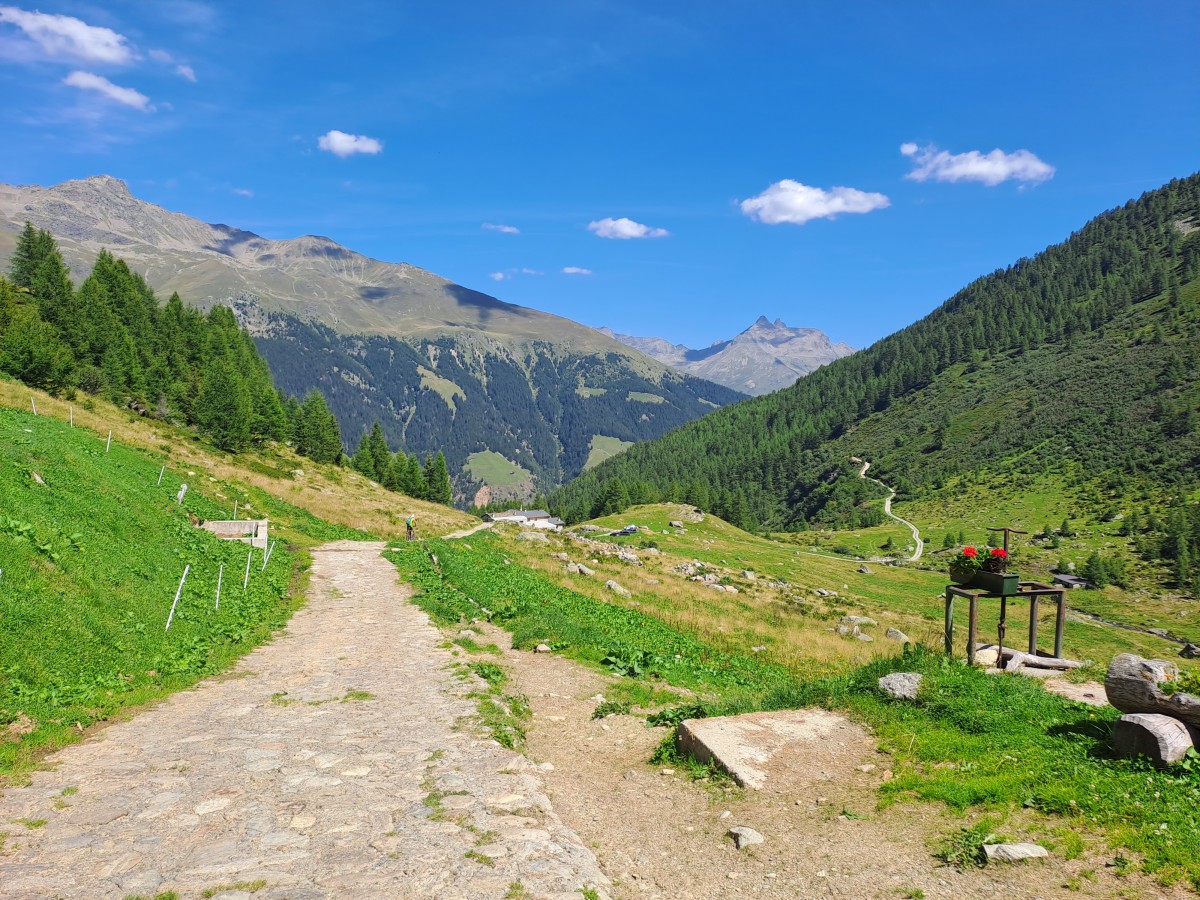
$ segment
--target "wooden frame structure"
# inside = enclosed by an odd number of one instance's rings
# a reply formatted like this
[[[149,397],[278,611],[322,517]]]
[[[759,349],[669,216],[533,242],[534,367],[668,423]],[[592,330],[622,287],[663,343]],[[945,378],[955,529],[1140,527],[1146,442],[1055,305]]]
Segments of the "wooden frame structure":
[[[947,656],[953,656],[954,613],[955,597],[967,598],[969,605],[967,658],[968,664],[975,665],[977,631],[978,601],[982,599],[999,599],[1000,605],[998,631],[998,664],[1002,664],[1006,625],[1008,597],[980,591],[973,591],[958,585],[950,584],[945,589],[945,623],[944,628],[945,650]],[[1055,625],[1054,658],[1061,658],[1066,608],[1066,588],[1035,582],[1019,582],[1018,592],[1012,599],[1028,598],[1030,602],[1030,621],[1028,643],[1028,652],[1032,655],[1037,655],[1037,635],[1039,602],[1042,597],[1052,596],[1056,598],[1057,610]]]

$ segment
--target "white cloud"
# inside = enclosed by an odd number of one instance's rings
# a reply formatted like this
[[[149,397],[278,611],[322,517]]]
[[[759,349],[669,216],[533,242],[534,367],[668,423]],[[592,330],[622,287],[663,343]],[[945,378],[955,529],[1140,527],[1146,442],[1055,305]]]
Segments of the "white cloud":
[[[520,271],[521,274],[539,276],[544,275],[544,272],[536,270],[529,268],[521,268]]]
[[[87,61],[114,64],[127,64],[135,58],[125,37],[106,27],[89,25],[81,20],[70,16],[28,11],[9,6],[0,6],[0,22],[7,22],[19,28],[48,55],[54,57],[69,57]]]
[[[955,154],[940,150],[932,144],[922,147],[910,141],[901,145],[900,153],[914,160],[915,168],[904,177],[919,182],[931,180],[946,182],[973,181],[992,187],[1010,179],[1026,184],[1038,184],[1053,177],[1057,170],[1024,148],[1008,154],[997,148],[986,154],[976,150]]]
[[[585,276],[594,274],[592,270],[586,268],[574,266],[567,266],[562,269],[562,274],[575,275],[583,275]]]
[[[340,158],[345,158],[358,153],[374,155],[383,151],[383,145],[379,140],[363,135],[352,135],[336,130],[331,130],[318,138],[318,148],[332,153]]]
[[[197,80],[193,67],[183,64],[177,64],[175,59],[169,52],[159,49],[153,49],[147,54],[153,59],[159,62],[170,65],[174,65],[174,72],[194,84]]]
[[[506,234],[520,234],[519,228],[510,225],[487,223],[483,223],[481,228]]]
[[[602,238],[615,239],[629,239],[660,238],[669,236],[669,232],[665,229],[645,225],[624,217],[616,219],[610,217],[589,223],[587,229]]]
[[[834,187],[827,190],[806,185],[790,179],[784,179],[770,186],[758,196],[742,201],[739,206],[744,214],[763,223],[772,225],[781,223],[802,224],[812,219],[823,218],[834,219],[838,214],[865,213],[890,206],[890,201],[884,194],[868,192],[846,187]]]
[[[149,98],[134,89],[118,86],[102,76],[87,72],[75,71],[63,79],[63,83],[76,88],[98,92],[112,101],[144,111],[153,111],[153,107],[149,105]]]
[[[506,273],[502,272],[494,272],[489,274],[489,278],[495,281],[501,281],[505,280],[510,277]]]
[[[253,190],[242,188],[231,188],[232,193],[238,196],[250,198],[254,196]]]

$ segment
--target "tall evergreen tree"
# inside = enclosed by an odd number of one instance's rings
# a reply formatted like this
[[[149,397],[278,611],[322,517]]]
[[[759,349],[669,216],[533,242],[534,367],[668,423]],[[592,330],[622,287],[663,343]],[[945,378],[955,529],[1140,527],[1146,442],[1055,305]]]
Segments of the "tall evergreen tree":
[[[424,477],[426,498],[434,502],[450,505],[453,499],[453,492],[448,470],[444,455],[441,450],[425,460]]]

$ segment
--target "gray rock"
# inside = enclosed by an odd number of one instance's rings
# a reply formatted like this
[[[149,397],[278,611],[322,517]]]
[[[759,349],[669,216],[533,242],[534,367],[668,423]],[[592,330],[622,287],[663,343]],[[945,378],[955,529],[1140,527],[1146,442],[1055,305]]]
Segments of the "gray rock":
[[[728,831],[728,836],[731,837],[737,849],[740,850],[752,845],[764,843],[765,839],[758,831],[746,826],[736,826]]]
[[[1192,659],[1200,657],[1200,646],[1194,643],[1188,642],[1184,646],[1180,651],[1179,655],[1184,658]]]
[[[628,550],[623,549],[617,552],[617,558],[620,560],[634,565],[641,566],[642,563],[638,555]]]
[[[864,642],[873,642],[874,638],[870,635],[865,633],[859,633],[855,636],[857,640]]]
[[[906,634],[898,629],[893,627],[889,627],[886,632],[886,637],[893,640],[904,643],[910,642],[910,640]]]
[[[876,621],[869,617],[864,616],[846,615],[840,620],[843,624],[855,626],[868,627],[873,627],[877,625]]]
[[[577,565],[579,574],[586,576],[593,576],[596,574],[594,569],[592,569],[585,565],[581,563]]]
[[[565,562],[569,562],[569,556],[564,552],[554,552],[550,554],[550,558]]]
[[[632,595],[630,591],[615,581],[611,579],[605,582],[605,587],[612,592],[622,597],[631,597]]]
[[[682,522],[683,521],[673,520],[668,523],[671,528],[683,528],[684,526]]]
[[[985,844],[984,849],[988,862],[1017,862],[1025,860],[1048,857],[1049,853],[1045,848],[1033,843],[1022,842],[1006,844]]]
[[[580,574],[580,567],[578,564],[571,562],[573,563],[567,563],[565,567],[565,571],[570,574]]]
[[[873,570],[866,564],[864,563],[859,566],[858,571],[863,574],[873,574]]]
[[[552,652],[552,648],[548,645],[544,643],[540,643],[535,647],[533,652],[538,653],[547,653]]]
[[[547,535],[541,532],[535,531],[525,531],[527,532],[522,532],[517,535],[517,539],[535,542],[544,542],[548,543],[549,539]]]
[[[881,677],[878,682],[880,689],[894,699],[916,699],[923,676],[919,673],[903,672],[901,673],[894,673]]]
[[[836,633],[842,636],[852,636],[858,634],[858,629],[849,625],[839,624],[835,629]]]

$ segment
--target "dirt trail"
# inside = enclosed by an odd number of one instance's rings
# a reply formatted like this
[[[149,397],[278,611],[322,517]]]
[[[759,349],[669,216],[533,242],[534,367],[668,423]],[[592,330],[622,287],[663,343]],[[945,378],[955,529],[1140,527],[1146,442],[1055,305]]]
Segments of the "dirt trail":
[[[890,493],[884,502],[884,508],[885,515],[906,526],[911,530],[915,546],[915,550],[911,556],[905,557],[906,561],[914,562],[920,559],[923,553],[923,543],[917,526],[893,513],[890,507],[896,494],[895,490],[878,479],[874,478],[869,478],[866,474],[872,463],[851,456],[851,461],[863,463],[859,473],[859,478],[874,481]]]
[[[214,888],[265,880],[253,900],[365,897],[414,898],[501,898],[519,881],[526,897],[578,897],[585,884],[607,891],[593,854],[561,823],[544,794],[540,774],[526,759],[472,733],[473,702],[464,695],[475,687],[447,667],[454,660],[381,553],[383,544],[343,542],[315,550],[310,601],[275,640],[249,654],[230,676],[210,680],[49,759],[50,771],[36,772],[29,787],[9,789],[0,800],[0,897],[120,898],[172,890],[188,900]],[[247,898],[249,894],[227,888],[216,897]]]

